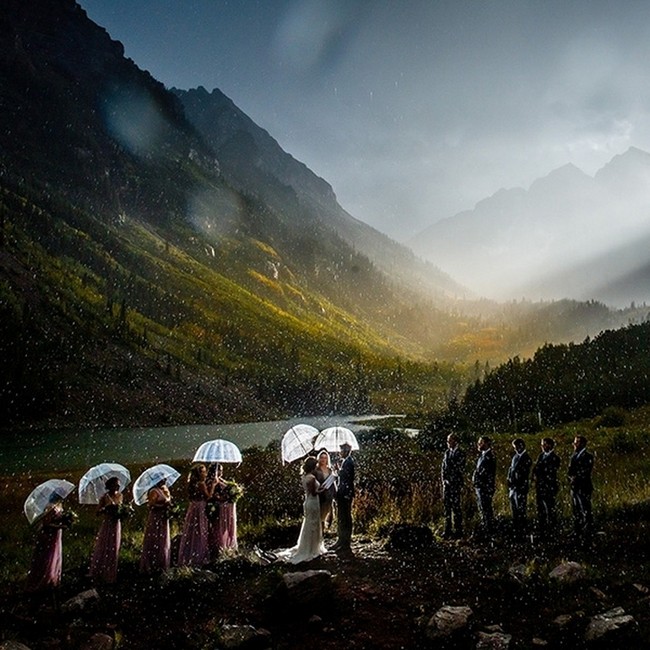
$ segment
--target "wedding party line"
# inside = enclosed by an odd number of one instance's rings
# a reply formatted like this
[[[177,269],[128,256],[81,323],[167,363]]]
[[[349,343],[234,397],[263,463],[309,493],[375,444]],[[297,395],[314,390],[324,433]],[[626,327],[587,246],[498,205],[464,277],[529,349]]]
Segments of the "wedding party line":
[[[159,464],[144,470],[132,485],[132,503],[125,502],[124,493],[131,480],[128,468],[116,463],[102,463],[91,468],[79,479],[79,504],[95,504],[102,520],[90,555],[88,577],[97,583],[111,584],[117,581],[122,521],[133,513],[133,506],[147,505],[148,509],[139,564],[140,571],[145,574],[164,572],[172,566],[201,568],[218,560],[222,551],[237,550],[237,502],[245,488],[223,477],[223,463],[242,463],[241,451],[230,441],[219,439],[203,443],[196,451],[187,478],[187,506],[177,548],[173,554],[169,520],[180,515],[169,490],[181,474],[169,465]],[[351,452],[360,449],[355,435],[344,427],[331,427],[320,432],[310,425],[298,424],[286,432],[281,440],[282,463],[302,462],[303,518],[296,546],[274,551],[253,549],[265,562],[286,561],[295,564],[307,562],[331,551],[343,556],[352,556],[352,505],[355,494],[355,463]],[[512,453],[506,479],[508,501],[512,512],[511,528],[513,540],[521,542],[531,533],[527,514],[529,489],[534,485],[537,510],[536,535],[542,541],[556,534],[560,460],[553,438],[541,438],[541,450],[534,464],[523,438],[512,439]],[[62,531],[74,522],[74,512],[63,509],[63,502],[75,489],[73,482],[53,478],[37,486],[23,504],[28,521],[39,528],[26,590],[34,593],[59,586],[62,573]],[[588,546],[594,525],[591,506],[594,455],[587,450],[587,438],[576,435],[566,476],[570,487],[575,541]],[[454,432],[446,436],[446,447],[440,468],[440,480],[445,523],[443,539],[463,538],[463,488],[466,482],[466,454]],[[496,527],[492,501],[496,490],[497,464],[490,437],[480,436],[476,442],[477,459],[470,478],[480,522],[471,537],[482,543],[493,538]],[[333,546],[325,547],[324,534],[336,522],[337,539]],[[330,453],[337,455],[333,464]]]
[[[91,467],[80,479],[78,489],[79,504],[95,505],[101,522],[90,557],[88,576],[96,583],[111,584],[117,581],[123,521],[131,517],[135,506],[147,505],[148,510],[139,565],[141,573],[164,572],[172,566],[172,542],[170,532],[170,519],[179,516],[169,488],[180,478],[180,473],[170,465],[158,464],[145,470],[132,484],[132,502],[127,502],[123,496],[132,479],[129,470],[119,463],[107,462]],[[349,452],[359,447],[353,432],[344,427],[330,427],[320,432],[310,425],[300,424],[289,429],[282,438],[282,461],[287,464],[303,458],[301,482],[304,490],[304,517],[297,545],[273,555],[256,550],[266,558],[285,560],[294,564],[311,560],[326,552],[323,543],[323,530],[332,524],[336,502],[339,537],[334,549],[349,552],[352,532],[351,506],[354,489],[354,464]],[[180,541],[174,560],[177,566],[201,568],[216,560],[222,551],[238,548],[236,503],[244,491],[241,485],[223,478],[223,463],[242,463],[241,451],[229,440],[218,439],[205,442],[196,451],[187,478],[188,506],[184,516]],[[64,500],[74,492],[76,485],[64,479],[49,479],[35,488],[25,500],[24,512],[28,520],[38,531],[26,585],[27,592],[38,592],[58,587],[62,578],[63,531],[74,523],[77,514],[63,507]],[[337,451],[342,458],[337,468],[332,467],[329,451]]]

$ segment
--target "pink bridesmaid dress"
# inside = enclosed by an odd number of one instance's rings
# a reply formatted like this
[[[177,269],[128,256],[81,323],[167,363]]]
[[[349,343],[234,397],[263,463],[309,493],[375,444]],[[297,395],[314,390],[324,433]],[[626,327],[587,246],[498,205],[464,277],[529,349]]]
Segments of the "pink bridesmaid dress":
[[[62,531],[61,524],[63,517],[63,508],[59,503],[50,507],[42,517],[29,572],[27,577],[26,590],[30,592],[35,592],[57,587],[61,584],[62,568]]]
[[[100,513],[103,509],[103,520],[96,538],[90,564],[90,576],[96,581],[111,584],[117,581],[119,551],[121,543],[121,521],[117,518],[115,506],[119,506],[122,502],[122,494],[113,495],[105,494],[99,501]]]
[[[140,571],[147,573],[152,573],[166,571],[170,566],[170,551],[171,547],[169,519],[167,515],[167,509],[171,501],[169,492],[166,488],[154,487],[148,492],[148,503],[149,511],[144,533],[143,548],[140,564]]]

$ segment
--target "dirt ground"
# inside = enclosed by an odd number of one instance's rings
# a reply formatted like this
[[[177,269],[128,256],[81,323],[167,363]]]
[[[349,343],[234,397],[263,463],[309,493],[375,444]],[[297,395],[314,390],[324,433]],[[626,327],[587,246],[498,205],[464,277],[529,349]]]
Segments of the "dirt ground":
[[[445,541],[403,537],[400,544],[355,536],[351,555],[328,554],[307,564],[293,566],[278,562],[266,563],[252,548],[223,559],[205,571],[176,570],[166,577],[147,579],[138,575],[135,566],[122,565],[118,585],[98,589],[100,599],[81,612],[68,612],[61,604],[90,586],[84,576],[67,574],[60,595],[36,602],[27,600],[14,586],[2,592],[2,641],[19,640],[32,649],[85,648],[89,637],[98,632],[113,638],[117,648],[138,650],[142,648],[211,648],[230,647],[290,649],[317,644],[331,648],[441,648],[441,643],[427,639],[426,626],[432,615],[444,605],[470,606],[473,614],[467,633],[448,642],[445,647],[477,648],[477,632],[499,629],[511,636],[510,648],[600,646],[584,642],[584,629],[591,617],[619,606],[635,618],[635,625],[601,643],[602,647],[650,647],[650,581],[646,521],[610,522],[608,530],[598,533],[591,549],[575,549],[561,532],[549,544],[513,543],[504,532],[489,543],[467,540]],[[296,602],[280,588],[284,573],[317,569],[331,572],[328,585]],[[586,569],[584,578],[563,585],[549,578],[550,569],[567,560],[578,562]],[[224,645],[223,625],[250,626],[262,632],[241,646]],[[568,614],[570,624],[561,628],[554,620]]]

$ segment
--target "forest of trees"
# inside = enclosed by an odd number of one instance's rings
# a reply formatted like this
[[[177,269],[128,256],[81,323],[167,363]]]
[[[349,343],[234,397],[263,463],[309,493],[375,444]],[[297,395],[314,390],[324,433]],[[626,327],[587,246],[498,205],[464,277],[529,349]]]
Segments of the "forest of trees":
[[[650,321],[616,330],[608,330],[579,344],[547,344],[538,349],[532,358],[524,360],[516,357],[488,372],[483,379],[478,379],[460,400],[453,400],[445,413],[436,417],[430,426],[435,430],[450,428],[490,431],[535,432],[545,427],[599,415],[609,407],[633,408],[650,402]]]

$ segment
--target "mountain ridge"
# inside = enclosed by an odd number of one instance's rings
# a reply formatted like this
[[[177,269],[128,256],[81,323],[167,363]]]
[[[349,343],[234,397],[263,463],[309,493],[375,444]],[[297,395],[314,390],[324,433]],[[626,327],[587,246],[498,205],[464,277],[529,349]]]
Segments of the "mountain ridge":
[[[650,299],[650,290],[644,290],[637,278],[650,261],[650,257],[640,256],[636,270],[628,269],[637,280],[626,285],[625,274],[617,275],[614,267],[604,267],[600,261],[614,256],[613,251],[635,250],[634,241],[650,234],[646,217],[650,210],[650,154],[632,146],[625,153],[616,155],[591,177],[570,162],[534,181],[527,190],[520,188],[503,189],[476,203],[475,207],[436,223],[423,231],[410,242],[415,251],[424,257],[435,259],[438,265],[478,294],[502,300],[525,296],[534,300],[572,298],[580,300],[602,300],[615,307]],[[568,292],[569,287],[581,287],[573,293]]]

